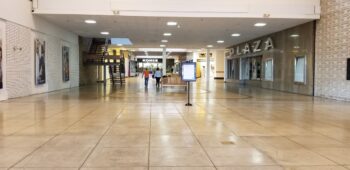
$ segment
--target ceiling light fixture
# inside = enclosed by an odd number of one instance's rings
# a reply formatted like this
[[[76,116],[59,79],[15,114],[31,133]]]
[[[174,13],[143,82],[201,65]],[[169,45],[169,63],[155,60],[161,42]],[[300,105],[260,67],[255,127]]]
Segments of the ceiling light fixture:
[[[168,40],[161,40],[162,43],[168,43]]]
[[[94,20],[85,20],[85,23],[90,24],[95,24],[98,23]]]
[[[172,36],[172,34],[170,33],[165,33],[162,35],[167,36]]]
[[[109,35],[109,32],[104,31],[99,34],[105,35]]]
[[[237,37],[242,36],[238,33],[234,33],[230,36],[235,37]]]
[[[258,27],[263,27],[267,25],[266,23],[257,23],[253,26]]]
[[[213,48],[213,45],[207,45],[208,48]]]
[[[159,46],[163,48],[167,46],[163,44]]]
[[[220,44],[224,43],[226,41],[222,40],[218,40],[217,43]]]
[[[295,38],[299,37],[299,35],[297,34],[293,34],[291,35],[290,36],[290,37]]]
[[[170,26],[176,26],[177,24],[177,22],[171,21],[167,22],[167,25]]]
[[[117,44],[118,47],[119,45],[119,47],[124,45],[122,44]]]

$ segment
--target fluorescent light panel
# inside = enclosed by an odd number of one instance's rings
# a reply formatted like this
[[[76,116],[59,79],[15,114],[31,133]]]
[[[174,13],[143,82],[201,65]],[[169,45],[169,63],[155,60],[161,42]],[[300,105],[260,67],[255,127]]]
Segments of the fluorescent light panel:
[[[172,36],[172,33],[165,33],[162,35],[167,36]]]
[[[267,25],[266,23],[257,23],[253,26],[258,27],[263,27]]]
[[[105,35],[109,35],[109,32],[104,31],[99,34]]]
[[[167,22],[167,25],[170,26],[176,26],[177,24],[178,23],[174,21],[171,21]]]
[[[90,24],[94,24],[98,23],[94,20],[88,19],[90,20],[85,20],[85,23]]]
[[[235,37],[239,37],[241,35],[238,33],[234,33],[230,36]]]

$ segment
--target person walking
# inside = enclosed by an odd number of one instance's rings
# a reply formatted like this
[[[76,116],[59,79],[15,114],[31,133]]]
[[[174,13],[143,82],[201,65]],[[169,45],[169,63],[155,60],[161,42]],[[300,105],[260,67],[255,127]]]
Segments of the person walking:
[[[162,76],[162,74],[160,70],[158,69],[160,68],[157,68],[154,74],[154,76],[156,80],[156,87],[159,88],[160,86],[160,80]]]
[[[146,71],[144,71],[142,76],[145,78],[145,87],[147,88],[148,87],[149,75],[150,73],[147,67],[145,70]]]

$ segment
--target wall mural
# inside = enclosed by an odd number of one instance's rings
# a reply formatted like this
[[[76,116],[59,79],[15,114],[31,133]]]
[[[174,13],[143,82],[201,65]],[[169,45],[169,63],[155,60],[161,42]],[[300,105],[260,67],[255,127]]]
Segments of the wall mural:
[[[69,47],[63,46],[62,49],[62,65],[63,81],[66,82],[70,80],[69,73],[70,75],[69,64]]]
[[[35,84],[37,85],[41,85],[46,83],[46,69],[45,62],[46,54],[45,45],[45,41],[40,41],[39,39],[35,39],[34,45],[35,55]]]
[[[0,89],[4,88],[3,87],[3,78],[2,63],[2,51],[3,53],[2,48],[2,30],[0,30]]]

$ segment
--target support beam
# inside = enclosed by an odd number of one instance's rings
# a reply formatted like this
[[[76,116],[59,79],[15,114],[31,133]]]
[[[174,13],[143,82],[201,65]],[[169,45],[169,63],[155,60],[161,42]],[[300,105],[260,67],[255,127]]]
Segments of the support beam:
[[[208,47],[206,54],[206,89],[209,91],[210,74],[210,50]]]
[[[166,49],[164,46],[162,56],[163,56],[163,60],[162,65],[163,63],[162,69],[163,75],[166,75],[166,60],[167,58]]]

